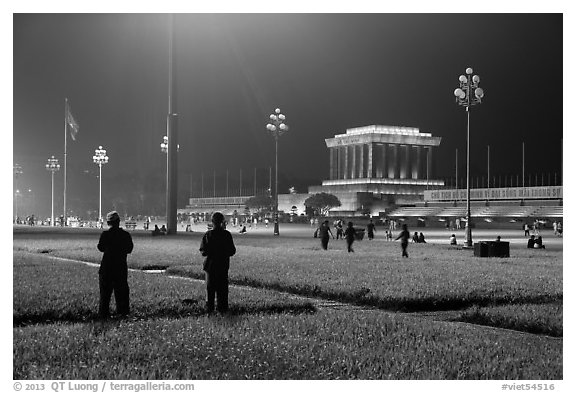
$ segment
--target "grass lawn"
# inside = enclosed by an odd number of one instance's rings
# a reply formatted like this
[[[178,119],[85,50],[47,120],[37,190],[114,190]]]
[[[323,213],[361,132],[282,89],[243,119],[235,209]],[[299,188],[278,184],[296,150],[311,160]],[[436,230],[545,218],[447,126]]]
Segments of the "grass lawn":
[[[398,242],[364,241],[355,243],[356,253],[346,253],[344,241],[331,240],[329,251],[321,250],[318,241],[305,234],[299,237],[234,236],[238,251],[231,261],[230,279],[233,283],[380,307],[388,310],[411,312],[453,310],[462,310],[459,320],[557,336],[562,336],[562,308],[563,302],[562,251],[514,249],[510,258],[475,258],[471,252],[437,244],[410,244],[409,249],[410,259],[402,259]],[[153,238],[141,232],[134,232],[135,251],[129,257],[130,266],[136,268],[167,267],[167,274],[203,278],[202,259],[198,251],[201,234],[195,233],[170,237]],[[100,231],[85,232],[81,230],[73,232],[54,232],[37,234],[33,232],[14,232],[14,248],[99,263],[101,255],[95,248]]]
[[[465,324],[431,321],[411,316],[378,311],[316,310],[307,302],[269,291],[234,288],[231,292],[231,314],[222,316],[208,316],[202,312],[203,284],[165,276],[131,272],[129,277],[133,313],[130,318],[100,322],[93,319],[97,308],[97,269],[91,266],[52,260],[43,255],[14,251],[14,320],[13,337],[14,379],[547,379],[562,379],[562,340],[491,329]]]

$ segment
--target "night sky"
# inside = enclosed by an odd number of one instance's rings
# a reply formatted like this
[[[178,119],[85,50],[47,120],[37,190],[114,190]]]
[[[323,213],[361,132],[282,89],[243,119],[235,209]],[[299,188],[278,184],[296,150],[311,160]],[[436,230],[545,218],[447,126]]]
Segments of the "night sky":
[[[349,128],[376,124],[417,127],[442,138],[435,162],[437,179],[455,176],[455,149],[459,152],[459,177],[465,175],[466,111],[455,103],[453,92],[466,68],[472,66],[485,93],[483,103],[471,111],[472,177],[487,176],[487,145],[490,145],[491,175],[521,175],[523,140],[525,144],[526,174],[561,176],[563,125],[563,14],[177,14],[175,20],[179,131],[179,208],[190,193],[199,195],[200,177],[204,172],[205,197],[213,195],[212,175],[217,172],[217,194],[224,193],[226,169],[230,174],[230,190],[237,188],[240,168],[246,189],[253,188],[253,168],[257,168],[257,188],[268,186],[268,169],[274,162],[274,142],[265,127],[271,112],[280,107],[291,130],[280,138],[279,166],[281,194],[293,185],[301,192],[329,177],[329,154],[324,141]],[[13,14],[13,161],[24,169],[17,184],[29,213],[45,216],[50,214],[50,175],[43,166],[52,154],[63,163],[64,143],[64,100],[67,96],[80,129],[76,142],[68,140],[68,206],[74,212],[83,216],[87,204],[97,208],[98,194],[97,166],[91,160],[99,144],[108,150],[109,162],[103,169],[104,210],[109,209],[122,194],[138,188],[146,198],[159,197],[164,189],[166,157],[159,146],[165,133],[168,98],[168,14]],[[56,173],[56,210],[61,213],[63,173]]]

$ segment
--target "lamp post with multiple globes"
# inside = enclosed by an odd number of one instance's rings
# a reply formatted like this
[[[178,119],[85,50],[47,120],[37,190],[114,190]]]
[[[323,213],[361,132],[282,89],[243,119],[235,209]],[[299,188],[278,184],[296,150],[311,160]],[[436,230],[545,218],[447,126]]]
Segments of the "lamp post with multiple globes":
[[[60,164],[58,163],[58,159],[54,158],[54,156],[53,156],[47,160],[47,164],[45,166],[47,170],[51,172],[51,218],[50,225],[55,227],[54,212],[54,173],[60,170]]]
[[[483,89],[479,88],[480,77],[477,75],[472,75],[474,70],[470,67],[466,69],[466,75],[460,75],[459,80],[460,86],[454,90],[457,104],[466,108],[467,118],[467,172],[466,176],[467,182],[467,199],[466,222],[465,232],[466,236],[465,247],[471,248],[473,244],[472,240],[471,219],[470,196],[470,111],[472,106],[480,104],[484,94]]]
[[[102,202],[101,204],[102,198],[102,165],[103,165],[108,163],[108,157],[106,154],[106,150],[99,146],[99,148],[95,150],[95,154],[93,157],[93,162],[99,166],[99,222],[101,225],[102,221]]]
[[[273,201],[274,205],[274,235],[277,236],[279,235],[278,211],[278,140],[281,135],[288,130],[288,126],[284,122],[286,118],[284,114],[282,114],[280,109],[276,108],[274,113],[270,115],[270,123],[268,123],[266,127],[272,134],[275,140],[275,188]]]

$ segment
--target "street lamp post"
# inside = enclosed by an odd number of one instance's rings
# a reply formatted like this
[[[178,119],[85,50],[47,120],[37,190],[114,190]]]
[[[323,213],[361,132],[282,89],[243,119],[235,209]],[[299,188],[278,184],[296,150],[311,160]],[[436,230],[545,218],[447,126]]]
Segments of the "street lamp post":
[[[467,201],[466,224],[465,230],[466,238],[465,247],[471,248],[473,244],[472,240],[471,219],[470,196],[470,110],[473,105],[480,104],[484,94],[483,89],[478,87],[480,80],[479,76],[477,75],[472,76],[473,69],[469,67],[466,70],[466,75],[460,75],[459,79],[460,85],[454,92],[457,104],[466,108],[467,118],[467,172],[466,176],[467,180]]]
[[[60,170],[60,164],[58,163],[58,159],[54,158],[54,156],[53,156],[47,160],[48,162],[45,166],[47,170],[51,172],[51,219],[50,224],[51,226],[55,226],[54,215],[54,176],[55,172]]]
[[[13,172],[15,180],[15,191],[14,195],[15,213],[14,223],[18,224],[18,192],[19,194],[18,185],[18,179],[22,173],[23,173],[22,168],[19,164],[14,164],[13,168]]]
[[[271,122],[267,124],[266,128],[271,132],[275,140],[275,181],[274,204],[274,235],[277,236],[279,235],[278,211],[278,140],[281,135],[288,130],[288,126],[284,123],[285,119],[285,115],[282,114],[280,109],[276,108],[274,113],[270,115],[270,120]]]
[[[99,146],[99,148],[95,150],[95,154],[93,157],[93,162],[99,166],[99,223],[102,223],[102,202],[101,204],[102,198],[102,165],[108,163],[108,157],[106,154],[106,150]]]

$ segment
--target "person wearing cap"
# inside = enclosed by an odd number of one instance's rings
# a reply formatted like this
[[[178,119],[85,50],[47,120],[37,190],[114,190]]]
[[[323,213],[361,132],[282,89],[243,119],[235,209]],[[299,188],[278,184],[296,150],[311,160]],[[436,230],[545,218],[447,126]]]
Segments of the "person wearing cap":
[[[103,252],[103,255],[99,270],[99,284],[100,292],[99,315],[102,319],[110,316],[109,305],[112,293],[114,292],[117,313],[126,316],[129,312],[129,290],[127,278],[128,271],[127,266],[127,254],[131,253],[133,249],[133,243],[131,235],[120,227],[120,218],[116,210],[107,214],[107,224],[111,227],[101,234],[97,247],[99,251]]]
[[[223,214],[219,212],[215,212],[212,217],[213,228],[207,231],[204,235],[201,242],[200,249],[201,254],[205,259],[203,266],[205,273],[207,296],[206,307],[206,311],[210,313],[214,311],[216,296],[217,298],[217,309],[220,313],[228,311],[228,274],[230,263],[230,257],[236,254],[236,250],[232,236],[224,227],[224,218]]]

